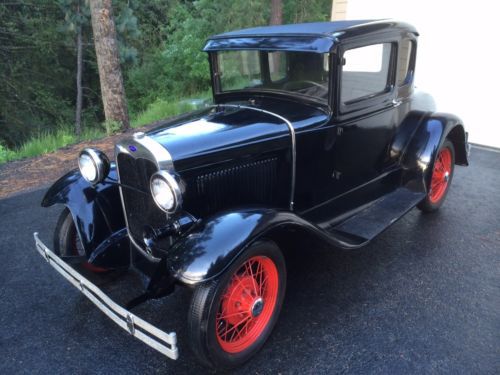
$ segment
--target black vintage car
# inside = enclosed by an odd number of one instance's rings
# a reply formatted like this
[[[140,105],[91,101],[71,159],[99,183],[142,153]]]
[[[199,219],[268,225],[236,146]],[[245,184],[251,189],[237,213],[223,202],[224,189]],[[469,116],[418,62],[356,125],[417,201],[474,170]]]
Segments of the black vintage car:
[[[65,206],[56,228],[53,252],[35,236],[37,249],[54,267],[122,328],[172,359],[179,357],[175,333],[166,333],[130,312],[138,303],[170,294],[176,285],[192,287],[193,293],[188,319],[188,339],[196,356],[206,365],[222,369],[239,365],[261,348],[276,324],[285,293],[287,245],[297,237],[321,240],[333,248],[349,250],[362,247],[414,207],[429,213],[441,207],[451,183],[455,165],[468,165],[467,134],[460,119],[452,115],[434,112],[432,97],[413,89],[418,32],[409,24],[384,20],[313,23],[253,28],[212,36],[205,45],[211,67],[214,105],[164,123],[146,134],[140,133],[116,145],[115,164],[97,149],[84,149],[79,156],[79,168],[58,180],[47,192],[41,205],[45,207],[59,203]],[[126,307],[116,304],[83,274],[109,271],[125,269],[142,274],[147,281],[143,294],[134,297]]]

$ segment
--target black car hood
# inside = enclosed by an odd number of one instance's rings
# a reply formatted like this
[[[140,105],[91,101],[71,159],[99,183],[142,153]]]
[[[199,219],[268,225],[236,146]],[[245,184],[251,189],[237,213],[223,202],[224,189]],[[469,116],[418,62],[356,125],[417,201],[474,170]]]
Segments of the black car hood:
[[[150,131],[148,135],[164,146],[171,155],[177,171],[221,160],[242,156],[242,148],[249,148],[245,153],[266,152],[273,148],[290,147],[290,132],[286,123],[279,118],[270,114],[247,108],[237,108],[218,106],[198,111],[161,124],[157,129]],[[327,116],[316,108],[294,103],[294,107],[288,107],[288,112],[293,112],[293,115],[287,114],[285,107],[261,108],[277,113],[291,121],[295,129],[300,129],[324,122]]]

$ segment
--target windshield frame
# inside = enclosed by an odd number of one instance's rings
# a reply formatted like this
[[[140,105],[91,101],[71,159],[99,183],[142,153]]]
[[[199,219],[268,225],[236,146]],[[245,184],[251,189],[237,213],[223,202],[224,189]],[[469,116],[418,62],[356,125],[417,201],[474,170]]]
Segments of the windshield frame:
[[[333,107],[334,89],[335,63],[336,61],[334,52],[327,53],[328,57],[328,93],[326,98],[317,97],[291,91],[281,90],[266,88],[248,88],[236,90],[232,90],[222,91],[221,86],[218,57],[218,52],[235,51],[235,49],[226,50],[208,51],[209,57],[213,95],[216,103],[220,101],[237,97],[252,96],[258,94],[269,94],[287,98],[291,98],[300,101],[306,101],[326,108],[330,113]],[[276,50],[254,49],[254,51],[263,52],[274,52],[283,50]],[[287,49],[282,52],[290,52]],[[326,53],[317,53],[321,55]]]

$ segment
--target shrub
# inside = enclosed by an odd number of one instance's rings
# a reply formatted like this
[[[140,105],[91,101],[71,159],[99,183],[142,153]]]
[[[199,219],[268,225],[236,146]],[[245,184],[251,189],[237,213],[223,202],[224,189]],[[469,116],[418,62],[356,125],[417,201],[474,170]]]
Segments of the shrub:
[[[108,120],[104,122],[104,127],[108,136],[119,132],[121,130],[122,126],[122,125],[119,121],[113,120]]]
[[[208,91],[199,94],[194,97],[181,100],[158,99],[148,106],[146,110],[138,114],[132,121],[132,126],[137,127],[147,125],[159,120],[178,115],[198,108],[204,104],[200,102],[208,100],[209,93]]]
[[[0,164],[11,160],[14,158],[15,154],[15,152],[11,150],[4,146],[0,143]]]

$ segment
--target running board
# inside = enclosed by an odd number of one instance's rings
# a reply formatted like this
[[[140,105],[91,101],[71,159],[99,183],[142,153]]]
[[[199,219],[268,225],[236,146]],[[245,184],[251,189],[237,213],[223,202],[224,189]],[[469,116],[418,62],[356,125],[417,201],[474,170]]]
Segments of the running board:
[[[425,198],[425,192],[417,192],[404,188],[400,188],[378,199],[371,205],[339,224],[327,228],[327,232],[336,237],[341,236],[347,241],[358,247],[366,244],[398,220]]]

